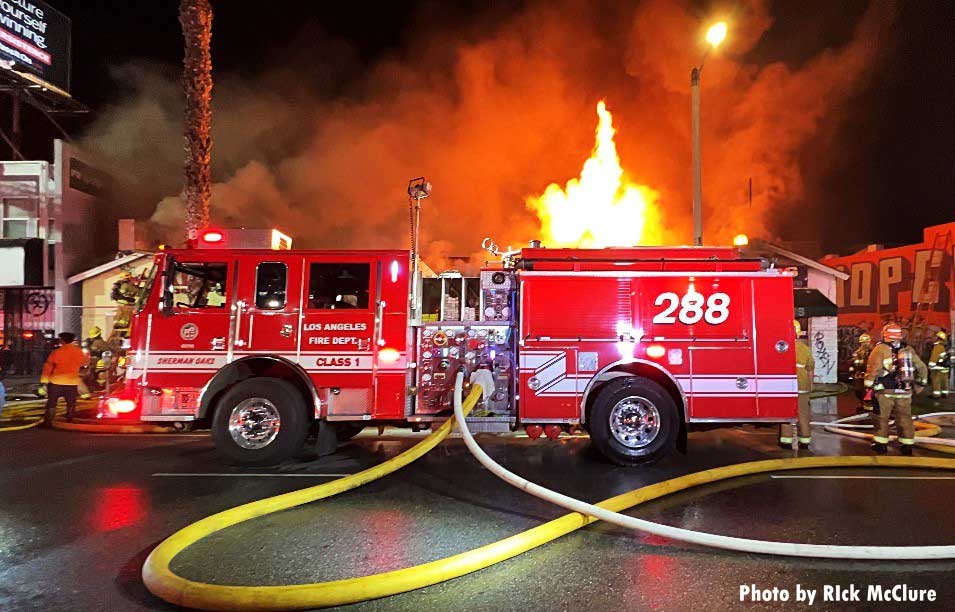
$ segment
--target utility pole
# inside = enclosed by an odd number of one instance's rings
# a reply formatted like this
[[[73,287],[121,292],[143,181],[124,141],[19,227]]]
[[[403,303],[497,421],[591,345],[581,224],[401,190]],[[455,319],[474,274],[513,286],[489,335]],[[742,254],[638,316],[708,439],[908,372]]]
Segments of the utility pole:
[[[200,230],[208,226],[211,191],[210,161],[212,144],[211,127],[212,68],[210,46],[211,39],[212,9],[209,0],[180,0],[179,18],[184,37],[183,84],[185,95],[184,129],[186,156],[184,171],[185,178],[184,193],[187,212],[187,243],[194,244]]]

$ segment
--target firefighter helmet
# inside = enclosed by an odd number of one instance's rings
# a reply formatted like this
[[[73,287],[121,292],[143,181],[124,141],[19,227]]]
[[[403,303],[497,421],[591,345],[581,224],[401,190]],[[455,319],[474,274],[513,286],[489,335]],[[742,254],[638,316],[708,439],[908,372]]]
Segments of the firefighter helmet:
[[[871,336],[867,333],[863,333],[859,336],[858,340],[859,344],[871,344]]]
[[[88,335],[89,338],[94,338],[101,335],[102,331],[98,326],[94,326],[90,328]]]
[[[802,336],[802,332],[801,325],[798,320],[793,319],[793,323],[794,327],[795,335],[798,338]]]
[[[887,323],[882,330],[882,340],[887,343],[901,341],[903,336],[903,331],[900,325],[893,323]]]
[[[947,341],[947,335],[945,331],[941,329],[936,332],[935,336],[939,341],[943,342],[943,343]]]

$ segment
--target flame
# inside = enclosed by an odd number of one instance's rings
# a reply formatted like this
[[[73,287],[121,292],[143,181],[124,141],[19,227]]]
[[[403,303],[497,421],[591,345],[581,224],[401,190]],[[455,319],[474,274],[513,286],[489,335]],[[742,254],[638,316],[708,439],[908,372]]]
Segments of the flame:
[[[548,185],[543,194],[526,200],[527,207],[536,212],[541,222],[541,238],[546,246],[596,248],[610,246],[631,246],[651,242],[660,243],[659,211],[656,205],[659,193],[648,187],[630,182],[622,169],[614,141],[615,131],[612,124],[612,116],[603,100],[597,104],[598,122],[594,149],[590,157],[584,164],[579,178],[570,179],[562,189],[556,182]]]

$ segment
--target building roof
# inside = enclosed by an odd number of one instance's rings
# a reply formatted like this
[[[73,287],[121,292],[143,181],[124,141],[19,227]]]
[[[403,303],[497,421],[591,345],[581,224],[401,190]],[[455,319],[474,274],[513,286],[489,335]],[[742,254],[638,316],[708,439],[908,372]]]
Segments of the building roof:
[[[764,240],[752,239],[749,247],[770,252],[794,261],[824,273],[835,277],[841,280],[846,280],[850,277],[848,274],[809,258]]]
[[[153,253],[145,251],[134,251],[127,254],[87,270],[71,276],[67,278],[67,282],[71,285],[80,282],[122,266],[131,264],[145,257],[152,257]]]

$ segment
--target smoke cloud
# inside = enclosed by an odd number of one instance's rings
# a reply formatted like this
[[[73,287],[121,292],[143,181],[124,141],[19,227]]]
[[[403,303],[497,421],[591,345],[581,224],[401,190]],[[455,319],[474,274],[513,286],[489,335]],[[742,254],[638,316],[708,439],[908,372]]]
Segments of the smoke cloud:
[[[794,66],[778,61],[755,63],[752,51],[772,25],[772,14],[763,0],[748,0],[729,14],[700,14],[689,1],[649,0],[627,7],[581,0],[535,2],[490,27],[465,26],[421,36],[355,77],[354,53],[332,40],[312,42],[322,50],[306,62],[250,77],[215,73],[212,222],[223,227],[277,227],[292,235],[298,248],[406,247],[408,227],[405,187],[409,178],[424,175],[435,185],[432,198],[424,202],[421,236],[426,259],[437,269],[448,256],[473,256],[486,235],[502,246],[522,244],[538,235],[539,221],[524,205],[525,199],[578,174],[593,145],[596,101],[604,98],[613,115],[619,156],[629,178],[658,192],[663,236],[670,243],[688,243],[691,230],[689,71],[703,55],[701,25],[713,17],[725,17],[732,23],[726,44],[707,58],[702,80],[705,230],[707,242],[727,242],[738,232],[773,238],[776,218],[800,210],[805,186],[798,160],[823,123],[839,117],[864,82],[883,33],[894,17],[886,4],[875,3],[865,12],[848,41]],[[131,89],[117,105],[103,111],[83,142],[111,161],[122,186],[122,214],[150,220],[155,239],[175,244],[183,238],[184,207],[180,198],[183,151],[179,67],[136,62],[114,67],[114,76]],[[752,204],[748,200],[748,178],[753,184]],[[816,159],[837,153],[820,150]]]

